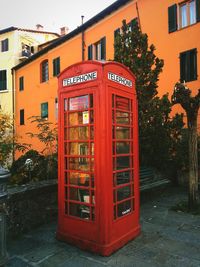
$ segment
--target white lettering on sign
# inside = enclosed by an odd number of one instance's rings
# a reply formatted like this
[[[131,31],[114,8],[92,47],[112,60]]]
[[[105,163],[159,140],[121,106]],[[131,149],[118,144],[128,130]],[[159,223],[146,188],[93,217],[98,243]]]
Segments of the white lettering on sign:
[[[121,84],[130,88],[132,88],[132,81],[120,76],[110,72],[108,72],[108,79],[114,82]]]
[[[97,71],[93,72],[87,73],[81,75],[68,78],[64,79],[63,80],[63,86],[70,86],[72,85],[81,83],[94,80],[97,79]]]

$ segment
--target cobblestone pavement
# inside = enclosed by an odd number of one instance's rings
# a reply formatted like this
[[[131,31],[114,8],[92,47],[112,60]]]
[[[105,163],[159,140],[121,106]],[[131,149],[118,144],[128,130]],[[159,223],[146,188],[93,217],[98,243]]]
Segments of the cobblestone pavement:
[[[142,204],[141,209],[141,223],[142,231],[141,235],[109,257],[102,257],[88,252],[82,251],[75,247],[59,241],[55,240],[56,222],[49,225],[45,225],[29,233],[24,235],[19,239],[9,242],[8,246],[9,260],[5,267],[27,267],[31,266],[52,267],[119,267],[171,267],[200,267],[200,216],[189,215],[184,213],[171,211],[170,207],[182,200],[188,197],[180,188],[170,188],[155,198],[152,198]]]

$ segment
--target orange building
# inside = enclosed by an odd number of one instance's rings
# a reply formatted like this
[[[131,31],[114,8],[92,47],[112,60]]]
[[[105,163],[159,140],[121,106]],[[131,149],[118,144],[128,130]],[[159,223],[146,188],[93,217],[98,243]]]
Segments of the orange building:
[[[200,67],[200,43],[199,39],[200,33],[200,0],[179,1],[177,0],[167,0],[163,1],[157,0],[148,1],[144,0],[118,0],[88,21],[73,31],[57,40],[14,68],[15,82],[15,93],[16,133],[23,138],[23,142],[34,143],[33,148],[40,150],[41,145],[28,137],[26,133],[31,131],[35,131],[34,126],[26,119],[34,115],[40,115],[47,118],[51,122],[56,122],[57,118],[57,75],[68,66],[82,60],[92,59],[101,60],[108,60],[113,59],[114,53],[114,40],[115,32],[122,24],[124,18],[128,23],[137,18],[143,32],[148,34],[149,40],[149,44],[153,43],[156,47],[156,54],[159,58],[164,59],[164,69],[160,76],[158,91],[160,96],[167,92],[172,93],[174,84],[179,80],[186,81],[187,85],[195,94],[200,85],[200,80],[198,74]],[[183,112],[179,106],[179,112]]]

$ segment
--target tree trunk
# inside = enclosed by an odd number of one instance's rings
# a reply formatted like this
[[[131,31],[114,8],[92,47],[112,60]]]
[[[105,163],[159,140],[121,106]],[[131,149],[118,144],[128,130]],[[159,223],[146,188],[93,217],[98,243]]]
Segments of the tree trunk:
[[[198,189],[198,158],[197,151],[198,153],[197,142],[197,115],[196,118],[192,120],[190,120],[188,124],[189,138],[189,200],[189,208],[190,210],[194,210],[197,208],[199,200]]]

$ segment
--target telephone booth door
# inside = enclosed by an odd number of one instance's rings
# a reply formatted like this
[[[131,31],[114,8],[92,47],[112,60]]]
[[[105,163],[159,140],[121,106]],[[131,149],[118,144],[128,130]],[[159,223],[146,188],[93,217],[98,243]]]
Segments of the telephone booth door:
[[[81,248],[105,255],[109,255],[131,239],[137,236],[140,232],[139,217],[138,160],[137,109],[137,101],[134,89],[134,77],[125,67],[117,63],[104,63],[88,61],[72,65],[59,75],[59,129],[58,152],[59,168],[58,191],[58,223],[57,238],[76,245]],[[128,76],[127,80],[119,75]],[[130,89],[128,81],[133,85]]]

